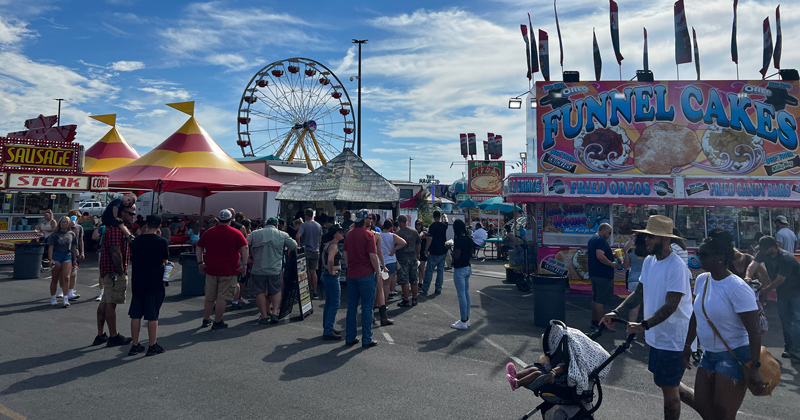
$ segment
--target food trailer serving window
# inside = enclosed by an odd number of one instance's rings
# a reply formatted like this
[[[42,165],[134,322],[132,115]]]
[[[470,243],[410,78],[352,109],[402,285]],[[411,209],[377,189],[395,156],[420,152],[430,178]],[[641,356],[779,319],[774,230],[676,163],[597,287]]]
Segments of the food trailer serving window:
[[[606,204],[555,203],[545,203],[543,231],[543,243],[550,245],[586,245],[589,237],[595,233],[601,223],[610,223],[610,205]]]
[[[635,229],[645,229],[649,215],[666,215],[666,206],[659,205],[627,204],[625,205],[613,205],[611,210],[612,216],[612,225],[614,230],[612,246],[623,246],[629,241],[631,233]]]
[[[706,236],[707,231],[706,226],[706,208],[703,206],[678,206],[675,219],[675,227],[681,232],[681,236],[687,240],[685,242],[687,247],[698,247],[702,241]]]

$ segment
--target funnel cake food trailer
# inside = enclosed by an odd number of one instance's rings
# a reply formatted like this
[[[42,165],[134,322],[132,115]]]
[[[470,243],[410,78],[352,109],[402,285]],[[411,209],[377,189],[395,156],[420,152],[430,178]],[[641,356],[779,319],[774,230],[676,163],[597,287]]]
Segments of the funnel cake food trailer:
[[[26,130],[12,133],[0,138],[0,192],[3,196],[0,211],[0,264],[14,261],[15,243],[36,241],[43,235],[36,230],[43,221],[42,210],[51,208],[56,216],[65,214],[72,208],[73,194],[90,191],[108,191],[108,176],[82,173],[83,159],[83,147],[75,141],[76,125],[58,126],[56,116],[43,116],[25,121]]]
[[[797,123],[800,88],[797,81],[754,81],[560,82],[536,82],[537,173],[513,174],[508,177],[508,202],[534,203],[528,207],[529,226],[535,226],[539,269],[568,274],[572,280],[588,280],[586,246],[589,238],[604,221],[613,225],[612,248],[625,246],[633,229],[642,228],[651,214],[667,215],[673,219],[690,252],[689,268],[699,269],[699,262],[693,253],[711,229],[723,228],[732,232],[738,248],[746,251],[751,247],[758,232],[774,236],[777,230],[773,220],[779,215],[786,216],[794,233],[800,228],[800,162]]]

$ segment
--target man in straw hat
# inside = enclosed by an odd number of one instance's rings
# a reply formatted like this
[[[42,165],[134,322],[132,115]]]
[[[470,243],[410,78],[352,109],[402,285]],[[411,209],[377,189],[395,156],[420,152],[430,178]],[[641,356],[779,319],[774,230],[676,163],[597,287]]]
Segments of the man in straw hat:
[[[692,300],[689,269],[681,258],[671,250],[670,239],[679,237],[673,234],[673,221],[669,217],[658,215],[651,215],[648,220],[645,230],[634,230],[645,237],[648,255],[643,264],[639,287],[621,304],[602,318],[602,323],[610,328],[613,324],[612,317],[619,317],[620,313],[644,303],[644,319],[641,323],[631,322],[627,324],[627,334],[645,333],[646,342],[650,346],[649,361],[649,370],[654,374],[654,382],[661,388],[664,398],[664,419],[676,419],[680,418],[681,400],[692,407],[694,396],[693,390],[680,382],[685,370],[681,355],[692,312]]]

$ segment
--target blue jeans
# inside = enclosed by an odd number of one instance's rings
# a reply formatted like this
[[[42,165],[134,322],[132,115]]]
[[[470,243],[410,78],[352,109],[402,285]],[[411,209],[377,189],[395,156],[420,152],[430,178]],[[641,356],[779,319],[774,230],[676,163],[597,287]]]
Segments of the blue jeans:
[[[783,332],[785,344],[785,350],[800,356],[800,296],[787,299],[778,295],[777,303],[779,316],[781,320],[781,324]]]
[[[444,266],[446,258],[446,254],[438,255],[429,254],[422,289],[423,293],[427,293],[431,285],[434,269],[436,269],[437,274],[435,286],[435,291],[441,292],[443,286]]]
[[[711,373],[717,372],[734,380],[734,382],[743,380],[743,374],[742,369],[739,363],[745,363],[751,359],[751,354],[749,345],[732,349],[736,359],[728,351],[716,352],[704,351],[701,359],[700,366]]]
[[[331,275],[325,271],[322,276],[322,280],[325,291],[325,305],[323,311],[323,334],[326,335],[334,334],[334,326],[336,314],[340,306],[341,294],[341,288],[338,275]]]
[[[365,277],[357,278],[347,278],[346,282],[348,295],[347,300],[348,307],[346,321],[346,331],[345,338],[347,342],[352,342],[356,340],[356,334],[357,324],[356,319],[359,301],[361,301],[362,346],[372,342],[372,335],[373,307],[376,295],[376,288],[377,286],[375,274],[373,273]]]
[[[469,318],[471,301],[469,293],[469,279],[472,273],[470,265],[462,268],[455,268],[453,274],[454,282],[457,293],[459,304],[461,320],[466,322]]]

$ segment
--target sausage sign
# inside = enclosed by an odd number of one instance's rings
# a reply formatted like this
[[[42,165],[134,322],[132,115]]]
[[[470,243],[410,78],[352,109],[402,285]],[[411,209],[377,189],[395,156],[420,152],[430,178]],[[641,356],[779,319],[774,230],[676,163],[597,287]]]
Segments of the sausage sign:
[[[2,162],[0,162],[0,169],[5,170],[43,172],[77,172],[79,167],[81,152],[80,144],[75,143],[65,143],[61,142],[50,145],[32,144],[24,144],[28,142],[22,139],[3,139],[6,141],[0,143],[2,147]]]

